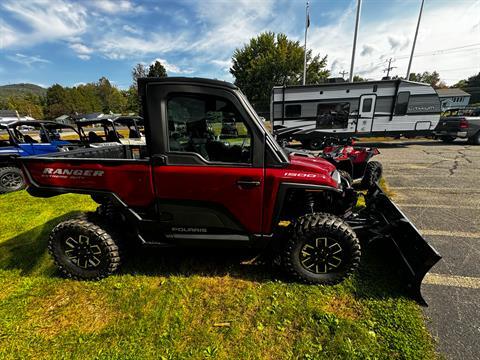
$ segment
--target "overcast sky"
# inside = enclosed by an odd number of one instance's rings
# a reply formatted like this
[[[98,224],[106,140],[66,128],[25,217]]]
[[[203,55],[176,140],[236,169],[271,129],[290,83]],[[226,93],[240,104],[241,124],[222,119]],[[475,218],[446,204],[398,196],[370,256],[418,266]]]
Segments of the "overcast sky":
[[[56,83],[68,86],[94,81],[104,75],[120,88],[127,88],[131,82],[130,70],[138,61],[147,64],[159,58],[171,76],[196,76],[232,80],[229,70],[231,55],[236,47],[240,47],[252,37],[264,31],[284,32],[291,38],[303,42],[305,14],[305,2],[301,0],[178,0],[172,1],[107,0],[0,0],[0,84],[28,82],[46,86]],[[412,70],[418,72],[438,70],[446,84],[453,84],[459,80],[480,72],[480,0],[426,0]],[[381,79],[388,58],[394,58],[392,75],[405,76],[406,68],[421,0],[363,0],[355,73],[370,79]],[[308,46],[321,55],[328,54],[328,67],[338,77],[341,70],[349,71],[356,0],[311,0]]]

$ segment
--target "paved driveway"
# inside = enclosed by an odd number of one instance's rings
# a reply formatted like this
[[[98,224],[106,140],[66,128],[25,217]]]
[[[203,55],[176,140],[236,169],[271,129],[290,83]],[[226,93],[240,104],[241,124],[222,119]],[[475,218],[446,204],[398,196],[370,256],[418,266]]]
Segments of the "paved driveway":
[[[436,141],[393,141],[382,144],[375,144],[380,148],[381,154],[378,158],[383,164],[385,176],[390,189],[395,193],[394,199],[435,248],[440,252],[443,258],[425,279],[422,291],[429,305],[424,311],[427,318],[427,325],[438,344],[438,350],[448,359],[480,359],[480,146],[471,146],[461,142],[457,144],[446,145]]]

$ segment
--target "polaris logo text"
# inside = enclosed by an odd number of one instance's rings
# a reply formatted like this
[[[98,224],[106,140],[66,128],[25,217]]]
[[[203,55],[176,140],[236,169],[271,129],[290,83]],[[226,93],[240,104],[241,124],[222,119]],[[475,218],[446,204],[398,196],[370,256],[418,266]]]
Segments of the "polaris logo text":
[[[287,172],[283,174],[285,175],[284,176],[293,177],[310,178],[314,178],[319,176],[317,174],[307,173],[299,173]]]
[[[181,227],[174,227],[173,229],[172,227],[172,232],[192,233],[207,233],[207,229],[205,228],[199,228]]]
[[[80,169],[65,169],[59,168],[55,169],[51,168],[44,168],[42,175],[46,176],[71,177],[100,177],[104,175],[104,171],[100,170],[89,170],[91,169],[86,170]]]

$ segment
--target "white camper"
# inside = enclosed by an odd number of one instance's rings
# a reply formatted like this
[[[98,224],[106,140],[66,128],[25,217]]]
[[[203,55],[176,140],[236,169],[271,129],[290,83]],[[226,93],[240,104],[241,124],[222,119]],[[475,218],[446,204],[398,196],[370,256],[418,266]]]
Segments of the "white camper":
[[[318,85],[273,87],[271,101],[271,119],[274,133],[279,140],[300,140],[305,147],[314,148],[318,147],[326,137],[334,137],[343,138],[347,137],[386,136],[419,136],[432,135],[435,128],[440,118],[440,103],[437,92],[428,84],[399,80],[382,80],[382,81],[326,83]]]

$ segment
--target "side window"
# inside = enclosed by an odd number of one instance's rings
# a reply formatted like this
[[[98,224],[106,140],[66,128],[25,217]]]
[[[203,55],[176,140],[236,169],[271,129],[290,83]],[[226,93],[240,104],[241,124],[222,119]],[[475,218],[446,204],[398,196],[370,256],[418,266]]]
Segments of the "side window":
[[[366,99],[364,99],[362,105],[362,112],[366,112],[367,113],[371,112],[372,106],[372,99],[368,98]]]
[[[394,114],[402,116],[406,114],[408,108],[408,104],[410,93],[411,92],[401,92],[399,93],[398,94]]]
[[[229,100],[209,95],[199,95],[179,94],[170,96],[167,102],[168,132],[169,141],[168,150],[174,152],[190,152],[197,153],[205,159],[212,162],[239,163],[252,163],[252,133],[238,111]]]
[[[285,117],[290,118],[296,117],[300,117],[301,115],[301,110],[302,106],[300,105],[287,105],[285,108]]]
[[[346,102],[341,103],[322,103],[317,105],[317,113],[316,128],[326,129],[337,128],[346,128],[348,125],[348,119],[350,111],[350,103]]]

